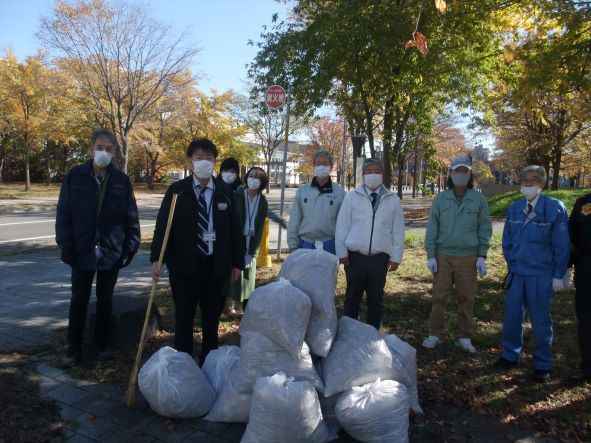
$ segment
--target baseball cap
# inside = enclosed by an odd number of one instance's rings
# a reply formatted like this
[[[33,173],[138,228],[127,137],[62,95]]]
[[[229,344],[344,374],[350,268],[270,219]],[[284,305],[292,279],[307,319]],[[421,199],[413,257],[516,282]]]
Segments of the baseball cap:
[[[470,157],[466,155],[461,155],[463,156],[458,156],[454,158],[451,164],[450,168],[452,171],[460,167],[466,167],[471,170],[472,170],[472,161]]]

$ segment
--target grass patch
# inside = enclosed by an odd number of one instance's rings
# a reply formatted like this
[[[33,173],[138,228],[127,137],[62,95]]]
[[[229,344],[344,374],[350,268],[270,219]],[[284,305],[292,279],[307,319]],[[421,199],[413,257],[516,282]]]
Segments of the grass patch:
[[[508,208],[513,202],[522,198],[522,194],[519,192],[507,192],[509,193],[500,194],[492,197],[488,200],[490,212],[492,216],[501,217],[505,216]],[[551,197],[561,200],[565,205],[570,214],[576,200],[581,197],[591,192],[591,189],[578,189],[576,190],[567,190],[545,191],[544,194]]]
[[[60,189],[60,184],[54,184],[46,185],[48,184],[31,183],[31,189],[27,192],[25,192],[25,183],[2,183],[0,186],[0,199],[9,199],[13,200],[24,199],[39,197],[57,197]]]
[[[40,183],[31,183],[31,189],[27,192],[25,192],[25,183],[14,182],[10,183],[0,183],[0,199],[14,200],[18,200],[43,197],[53,197],[57,198],[60,190],[61,184],[55,183],[49,185]],[[154,189],[150,190],[145,183],[136,183],[134,186],[134,193],[151,194],[155,194],[157,195],[164,194],[169,185],[170,184],[162,184],[158,183],[154,185]]]

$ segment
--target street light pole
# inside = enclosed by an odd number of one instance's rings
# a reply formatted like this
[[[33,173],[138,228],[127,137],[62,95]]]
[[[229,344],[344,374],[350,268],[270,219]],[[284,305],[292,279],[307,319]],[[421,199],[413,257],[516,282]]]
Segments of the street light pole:
[[[290,94],[291,90],[288,88],[286,99],[285,126],[285,140],[283,158],[282,172],[283,172],[281,189],[280,210],[280,215],[283,219],[284,211],[285,192],[286,182],[286,165],[288,156],[289,138],[289,124],[290,102]],[[279,224],[278,237],[278,244],[277,259],[280,259],[281,254],[282,238],[282,228]]]

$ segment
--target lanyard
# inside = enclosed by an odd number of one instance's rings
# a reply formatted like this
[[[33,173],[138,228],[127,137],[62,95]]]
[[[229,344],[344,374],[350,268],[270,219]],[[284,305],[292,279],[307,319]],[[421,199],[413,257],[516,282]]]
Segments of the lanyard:
[[[249,232],[248,236],[250,237],[254,231],[254,227],[258,205],[259,203],[260,196],[258,193],[254,202],[253,207],[251,213],[250,206],[250,199],[248,195],[248,191],[245,191],[246,207],[247,211],[248,227],[248,232]]]

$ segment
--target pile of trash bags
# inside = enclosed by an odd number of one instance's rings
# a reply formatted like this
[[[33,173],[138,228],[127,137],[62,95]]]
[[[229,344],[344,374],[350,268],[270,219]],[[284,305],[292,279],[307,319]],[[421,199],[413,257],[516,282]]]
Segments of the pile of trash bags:
[[[422,413],[418,398],[415,349],[395,335],[384,336],[371,326],[347,317],[337,320],[335,300],[338,260],[334,255],[318,250],[300,250],[294,252],[284,261],[279,280],[256,289],[251,296],[240,326],[240,347],[224,346],[208,354],[202,369],[198,368],[191,357],[165,347],[151,357],[141,370],[139,378],[140,389],[153,409],[160,414],[170,417],[204,417],[207,421],[248,424],[242,442],[323,443],[336,439],[341,428],[360,442],[404,443],[408,441],[409,412]]]

